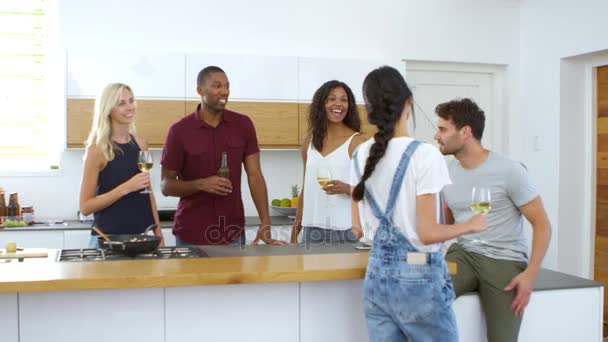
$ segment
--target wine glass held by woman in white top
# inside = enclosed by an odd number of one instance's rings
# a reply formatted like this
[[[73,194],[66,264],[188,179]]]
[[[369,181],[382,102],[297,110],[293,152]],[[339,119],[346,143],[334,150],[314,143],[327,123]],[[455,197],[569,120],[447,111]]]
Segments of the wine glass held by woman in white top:
[[[314,94],[308,115],[308,133],[303,142],[301,151],[304,167],[303,185],[301,190],[296,217],[291,236],[291,243],[297,243],[300,230],[304,231],[302,239],[306,244],[344,242],[356,242],[357,238],[352,233],[352,223],[350,217],[350,198],[351,186],[349,182],[351,157],[356,147],[366,139],[360,132],[361,123],[353,92],[345,83],[336,80],[332,80],[323,84]],[[320,167],[329,170],[331,180],[323,180],[322,186],[317,180]]]
[[[107,85],[95,100],[93,123],[86,145],[80,195],[80,212],[85,215],[94,214],[94,225],[107,234],[139,234],[152,224],[157,224],[154,234],[161,238],[161,246],[164,246],[155,199],[153,194],[140,194],[139,191],[147,188],[151,185],[149,172],[141,172],[138,168],[139,151],[149,149],[144,139],[136,134],[135,125],[136,104],[133,92],[129,86],[119,83],[113,83]],[[89,247],[93,248],[97,247],[97,233],[93,231]]]

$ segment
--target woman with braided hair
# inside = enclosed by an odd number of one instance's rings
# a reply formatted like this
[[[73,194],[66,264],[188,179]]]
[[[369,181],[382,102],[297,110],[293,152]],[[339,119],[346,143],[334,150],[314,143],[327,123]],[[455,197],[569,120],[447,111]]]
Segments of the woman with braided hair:
[[[454,291],[441,250],[441,242],[451,239],[463,234],[482,231],[486,226],[485,216],[475,215],[470,221],[454,225],[445,225],[437,223],[439,209],[437,197],[443,186],[451,183],[445,162],[437,148],[409,137],[407,121],[412,112],[412,93],[401,74],[394,68],[384,66],[372,71],[364,80],[363,91],[369,122],[377,127],[378,131],[373,138],[361,144],[353,154],[351,172],[351,184],[357,184],[352,193],[352,213],[353,231],[359,238],[364,234],[373,241],[364,282],[363,299],[370,341],[458,341],[455,317],[452,308]]]

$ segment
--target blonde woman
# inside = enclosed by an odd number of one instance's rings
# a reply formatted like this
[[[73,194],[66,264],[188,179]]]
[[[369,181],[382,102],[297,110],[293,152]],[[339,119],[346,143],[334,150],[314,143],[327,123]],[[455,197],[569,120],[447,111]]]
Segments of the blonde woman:
[[[135,134],[135,113],[136,105],[133,92],[129,86],[119,83],[113,83],[106,86],[96,100],[92,127],[86,145],[80,195],[80,210],[85,216],[94,213],[94,224],[107,234],[140,234],[150,225],[156,223],[155,235],[161,238],[161,246],[165,244],[162,238],[154,195],[139,193],[150,186],[150,178],[148,173],[140,172],[137,166],[139,151],[148,149],[147,143],[140,137]],[[92,231],[89,247],[97,248],[97,233]]]

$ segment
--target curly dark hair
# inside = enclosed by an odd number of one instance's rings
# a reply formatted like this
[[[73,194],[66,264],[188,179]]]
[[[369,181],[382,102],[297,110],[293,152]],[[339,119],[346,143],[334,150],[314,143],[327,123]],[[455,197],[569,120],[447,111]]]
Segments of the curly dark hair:
[[[344,124],[355,131],[360,133],[361,122],[354,95],[351,89],[343,82],[332,80],[323,84],[315,93],[313,97],[308,116],[309,132],[312,143],[316,150],[321,151],[323,146],[323,140],[327,132],[327,117],[325,109],[325,105],[331,91],[336,88],[341,87],[345,90],[348,100],[348,108],[347,113],[343,120]]]
[[[399,71],[389,66],[383,66],[374,70],[367,75],[363,84],[363,92],[368,114],[368,121],[377,127],[378,131],[374,136],[375,141],[371,147],[370,152],[365,165],[364,172],[360,181],[353,190],[352,197],[355,201],[360,201],[363,197],[365,190],[365,182],[373,173],[377,164],[385,154],[388,144],[394,133],[394,128],[401,115],[407,100],[412,97],[412,93]]]
[[[437,105],[435,111],[439,117],[448,121],[452,121],[457,129],[460,129],[465,126],[471,127],[473,135],[477,140],[481,140],[485,126],[485,116],[484,111],[482,111],[474,101],[468,98],[457,99]]]

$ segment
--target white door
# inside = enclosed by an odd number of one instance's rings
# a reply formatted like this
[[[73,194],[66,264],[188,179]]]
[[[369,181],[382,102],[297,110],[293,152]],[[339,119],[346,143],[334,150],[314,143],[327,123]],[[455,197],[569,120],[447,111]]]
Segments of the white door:
[[[406,62],[406,80],[414,95],[414,110],[416,121],[415,128],[410,128],[411,133],[417,138],[426,142],[436,144],[433,138],[436,131],[437,116],[434,108],[440,103],[449,101],[453,99],[468,97],[475,101],[481,109],[485,112],[486,122],[482,143],[485,147],[499,152],[503,152],[502,140],[505,135],[503,122],[504,118],[500,99],[502,90],[500,80],[503,72],[502,67],[466,65],[451,63],[417,62]]]

